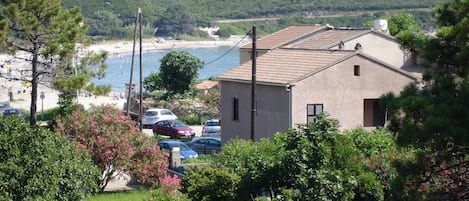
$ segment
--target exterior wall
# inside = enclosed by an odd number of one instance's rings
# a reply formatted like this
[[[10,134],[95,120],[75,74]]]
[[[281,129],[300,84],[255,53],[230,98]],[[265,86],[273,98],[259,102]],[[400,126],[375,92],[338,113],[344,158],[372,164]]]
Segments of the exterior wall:
[[[306,123],[306,108],[307,104],[324,104],[324,111],[330,114],[332,118],[339,120],[342,129],[351,129],[359,126],[363,126],[364,118],[364,99],[377,99],[382,95],[388,92],[393,92],[397,94],[403,89],[403,87],[414,80],[390,69],[384,67],[360,56],[357,55],[336,65],[326,69],[299,82],[292,88],[292,121],[293,125],[300,123]],[[354,65],[360,65],[360,76],[354,76]]]
[[[399,43],[391,39],[376,35],[378,34],[369,33],[369,34],[364,35],[355,39],[345,42],[344,50],[354,50],[356,44],[359,43],[362,45],[362,52],[373,57],[399,68],[404,66],[409,58],[406,58],[404,51],[401,48]],[[334,49],[338,49],[335,46]]]
[[[240,64],[242,64],[246,62],[246,61],[250,61],[251,59],[251,51],[252,53],[251,49],[241,49],[239,50],[240,52]],[[269,50],[265,50],[265,49],[263,50],[258,50],[257,53],[257,57],[261,56],[266,53],[270,51]]]
[[[220,81],[221,99],[222,138],[222,144],[233,138],[237,138],[250,139],[251,135],[251,83],[240,83],[224,81]],[[285,87],[278,87],[261,85],[257,85],[256,88],[257,109],[256,124],[256,131],[255,138],[258,139],[265,137],[270,137],[275,133],[279,131],[287,131],[289,127],[289,92],[285,90]],[[233,120],[233,98],[238,98],[239,102],[239,120]]]

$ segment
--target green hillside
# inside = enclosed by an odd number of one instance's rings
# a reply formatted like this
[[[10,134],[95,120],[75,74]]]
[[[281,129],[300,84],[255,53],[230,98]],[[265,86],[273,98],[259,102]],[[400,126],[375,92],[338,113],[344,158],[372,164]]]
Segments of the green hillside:
[[[416,18],[426,26],[431,26],[430,13],[434,6],[450,0],[421,0],[417,1],[399,0],[356,0],[352,1],[348,0],[231,0],[135,0],[131,1],[125,0],[62,0],[63,7],[80,7],[90,27],[88,35],[102,35],[114,37],[127,37],[132,31],[132,27],[137,6],[141,7],[143,14],[143,22],[147,25],[144,30],[146,35],[153,35],[158,28],[157,35],[176,36],[182,34],[189,34],[194,35],[194,27],[219,25],[218,20],[229,19],[274,18],[285,18],[296,21],[317,21],[322,22],[330,16],[344,15],[345,20],[331,20],[341,22],[340,26],[354,26],[359,25],[363,26],[364,20],[361,16],[377,17],[384,16],[390,11],[395,12],[402,11],[416,13]],[[303,20],[309,18],[323,18],[310,20]],[[350,19],[358,17],[362,19]]]

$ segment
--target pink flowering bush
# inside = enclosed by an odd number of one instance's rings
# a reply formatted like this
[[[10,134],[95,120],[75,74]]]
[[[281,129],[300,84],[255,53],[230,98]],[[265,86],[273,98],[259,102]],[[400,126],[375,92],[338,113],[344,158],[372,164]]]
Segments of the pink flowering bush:
[[[135,177],[138,183],[157,186],[162,182],[160,182],[165,176],[165,170],[168,166],[168,153],[161,151],[156,142],[152,142],[148,145],[144,144],[140,148],[136,150],[134,155],[132,156],[132,160],[133,164],[129,168],[130,173]]]
[[[159,147],[148,137],[138,131],[134,121],[122,112],[110,106],[101,106],[99,107],[94,107],[89,111],[78,108],[71,114],[65,117],[58,118],[55,130],[56,133],[70,139],[74,145],[83,151],[89,152],[94,163],[102,171],[102,176],[98,179],[101,190],[104,190],[109,181],[117,175],[127,171],[141,183],[157,185],[164,176],[168,156],[160,151]]]

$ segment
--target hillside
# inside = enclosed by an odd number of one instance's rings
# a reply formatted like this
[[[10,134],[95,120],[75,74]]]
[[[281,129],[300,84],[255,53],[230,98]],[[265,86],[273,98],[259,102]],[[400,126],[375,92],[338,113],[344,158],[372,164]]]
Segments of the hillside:
[[[305,18],[324,17],[344,15],[349,18],[349,14],[358,13],[365,13],[361,15],[373,15],[377,12],[398,11],[416,11],[430,13],[434,6],[451,0],[421,0],[417,1],[399,0],[351,0],[268,0],[239,0],[235,1],[227,0],[136,0],[132,1],[124,0],[62,0],[62,5],[67,8],[80,6],[90,28],[89,35],[95,36],[100,35],[115,37],[125,37],[131,34],[136,8],[141,6],[143,14],[143,23],[147,25],[144,29],[145,34],[152,35],[156,29],[163,35],[175,36],[181,34],[193,34],[194,28],[201,26],[205,27],[217,25],[220,20],[235,19],[300,17]],[[426,18],[431,15],[423,14]],[[429,20],[424,18],[424,22]]]

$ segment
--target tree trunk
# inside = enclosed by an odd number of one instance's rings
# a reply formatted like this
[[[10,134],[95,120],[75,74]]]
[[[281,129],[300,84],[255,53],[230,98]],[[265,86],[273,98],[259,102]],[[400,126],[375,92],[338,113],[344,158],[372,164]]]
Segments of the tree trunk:
[[[36,125],[37,121],[36,118],[37,104],[36,106],[37,100],[38,78],[39,73],[38,75],[37,69],[38,61],[39,48],[37,43],[33,43],[34,46],[32,56],[33,56],[32,63],[32,67],[31,94],[30,114],[30,125],[32,126]]]

